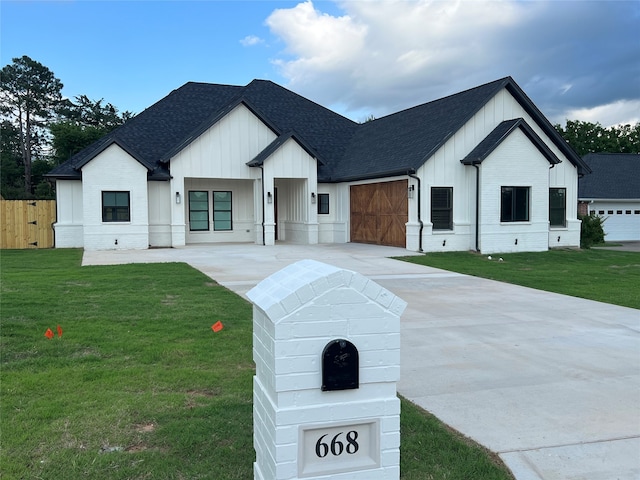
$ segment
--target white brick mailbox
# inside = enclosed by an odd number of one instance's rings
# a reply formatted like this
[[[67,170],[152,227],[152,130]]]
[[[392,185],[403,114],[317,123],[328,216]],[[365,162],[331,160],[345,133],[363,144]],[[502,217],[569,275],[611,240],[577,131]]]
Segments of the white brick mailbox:
[[[254,446],[256,453],[253,476],[257,480],[322,479],[358,480],[400,479],[400,404],[396,394],[396,386],[400,373],[400,317],[406,306],[405,302],[377,284],[357,273],[311,260],[303,260],[287,267],[264,280],[246,294],[254,304],[253,337],[253,357],[257,367],[254,382]]]

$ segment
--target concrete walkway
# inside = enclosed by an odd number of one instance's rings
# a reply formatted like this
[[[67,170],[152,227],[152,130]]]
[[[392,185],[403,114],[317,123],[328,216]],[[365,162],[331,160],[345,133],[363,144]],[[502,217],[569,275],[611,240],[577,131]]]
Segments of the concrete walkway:
[[[85,252],[83,265],[178,261],[190,264],[241,296],[265,277],[298,260],[309,258],[358,272],[370,278],[408,302],[401,324],[402,354],[400,393],[459,431],[499,454],[518,480],[640,480],[640,311],[442,271],[386,258],[409,254],[403,249],[355,244],[306,246],[296,245],[260,246],[249,244],[227,244],[139,251]]]

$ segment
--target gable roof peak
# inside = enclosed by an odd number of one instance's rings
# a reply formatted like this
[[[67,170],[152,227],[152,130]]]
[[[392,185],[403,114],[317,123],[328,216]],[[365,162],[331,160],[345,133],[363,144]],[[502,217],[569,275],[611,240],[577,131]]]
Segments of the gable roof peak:
[[[561,162],[525,120],[521,117],[503,121],[498,125],[464,158],[460,162],[466,165],[479,165],[508,137],[517,129],[521,130],[538,150],[547,160],[552,166]]]

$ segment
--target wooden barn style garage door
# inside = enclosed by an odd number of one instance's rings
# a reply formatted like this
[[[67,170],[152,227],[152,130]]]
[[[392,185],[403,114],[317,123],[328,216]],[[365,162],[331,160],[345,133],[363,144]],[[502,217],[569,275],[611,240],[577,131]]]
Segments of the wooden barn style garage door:
[[[377,244],[381,245],[406,247],[406,223],[408,219],[408,209],[407,196],[408,180],[361,185],[350,186],[351,228],[350,226],[351,242]]]

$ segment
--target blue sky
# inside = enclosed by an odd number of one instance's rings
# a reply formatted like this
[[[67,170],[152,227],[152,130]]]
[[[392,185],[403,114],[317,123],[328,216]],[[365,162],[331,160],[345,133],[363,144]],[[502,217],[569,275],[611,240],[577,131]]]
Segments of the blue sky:
[[[50,68],[64,84],[64,95],[70,97],[83,94],[93,99],[103,98],[120,109],[139,112],[188,81],[243,85],[255,78],[270,79],[357,121],[372,115],[377,117],[511,75],[553,123],[563,123],[566,118],[611,124],[640,122],[640,1],[434,1],[206,1],[0,1],[0,59],[4,67],[14,57],[27,55]]]

